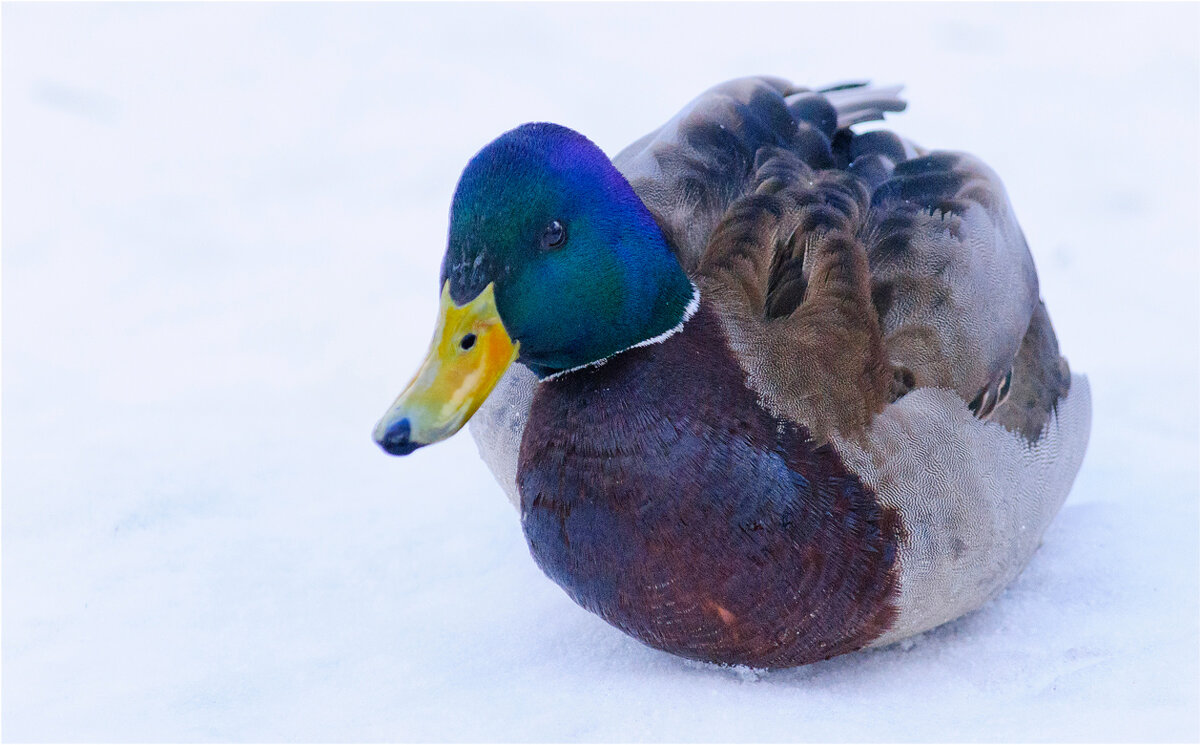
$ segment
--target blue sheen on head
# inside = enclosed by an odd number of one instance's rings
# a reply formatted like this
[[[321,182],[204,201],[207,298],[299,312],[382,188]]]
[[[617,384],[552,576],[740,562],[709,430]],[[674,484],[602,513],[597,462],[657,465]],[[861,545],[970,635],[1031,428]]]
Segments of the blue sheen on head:
[[[596,361],[666,331],[679,322],[693,289],[650,212],[604,153],[583,135],[553,123],[526,124],[499,137],[476,155],[463,172],[452,203],[449,243],[441,273],[457,303],[467,302],[494,281],[498,311],[510,335],[521,344],[521,361],[542,374]],[[548,225],[557,220],[567,229],[563,247],[547,248],[542,238]]]

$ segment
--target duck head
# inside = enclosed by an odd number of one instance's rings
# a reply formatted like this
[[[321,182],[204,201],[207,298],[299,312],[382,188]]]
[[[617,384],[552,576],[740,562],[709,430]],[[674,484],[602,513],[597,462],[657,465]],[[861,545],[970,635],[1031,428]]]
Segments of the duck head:
[[[468,164],[458,183],[451,207],[448,245],[441,269],[439,315],[430,349],[418,372],[377,425],[373,438],[388,453],[400,456],[454,434],[470,419],[514,361],[527,366],[541,378],[596,362],[666,333],[681,324],[695,307],[695,291],[652,215],[605,154],[583,135],[558,125],[534,122],[509,131],[485,147]]]

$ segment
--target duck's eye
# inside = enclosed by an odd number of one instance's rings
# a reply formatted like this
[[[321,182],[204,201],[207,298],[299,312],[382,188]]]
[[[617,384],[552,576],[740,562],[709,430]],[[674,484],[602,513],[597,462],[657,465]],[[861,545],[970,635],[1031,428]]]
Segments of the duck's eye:
[[[461,339],[460,344],[461,349],[465,351],[471,349],[474,345],[476,341],[476,335],[473,333],[468,333]]]
[[[566,230],[560,221],[556,220],[550,223],[544,230],[542,238],[542,247],[545,249],[556,249],[561,247],[565,244],[567,237]]]

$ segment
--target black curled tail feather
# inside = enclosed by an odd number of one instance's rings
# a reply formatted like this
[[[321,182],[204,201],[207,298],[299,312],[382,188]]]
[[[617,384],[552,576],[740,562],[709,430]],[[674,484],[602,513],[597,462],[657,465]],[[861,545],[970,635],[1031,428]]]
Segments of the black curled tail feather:
[[[907,102],[899,96],[904,86],[899,85],[872,87],[868,81],[858,81],[829,86],[818,89],[836,110],[838,129],[845,128],[862,122],[883,120],[886,112],[899,112],[905,110]]]

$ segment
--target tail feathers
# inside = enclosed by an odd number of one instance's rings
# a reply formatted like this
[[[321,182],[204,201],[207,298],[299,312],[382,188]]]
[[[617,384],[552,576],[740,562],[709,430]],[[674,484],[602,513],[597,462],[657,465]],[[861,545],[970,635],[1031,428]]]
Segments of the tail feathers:
[[[837,127],[841,129],[858,123],[883,119],[885,112],[898,112],[904,110],[908,103],[898,96],[904,87],[900,85],[873,87],[866,81],[850,81],[818,89],[833,106],[837,113]]]
[[[866,87],[870,85],[870,80],[851,80],[827,85],[816,89],[819,93],[828,93],[838,91],[842,91]]]

